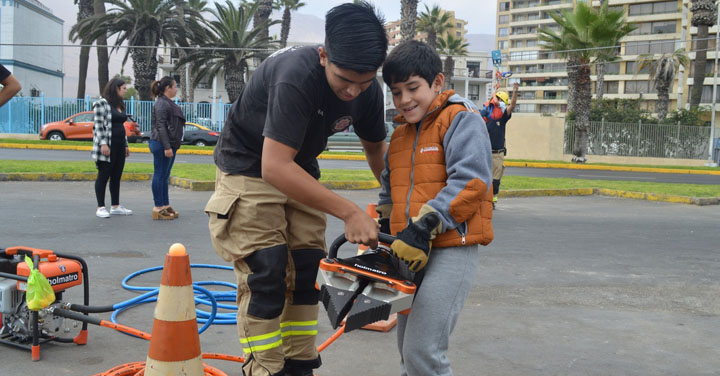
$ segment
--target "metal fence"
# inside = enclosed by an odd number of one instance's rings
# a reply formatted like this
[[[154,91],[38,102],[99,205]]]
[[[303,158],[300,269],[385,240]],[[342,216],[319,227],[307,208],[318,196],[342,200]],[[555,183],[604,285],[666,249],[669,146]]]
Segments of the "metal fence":
[[[660,124],[630,123],[616,123],[600,121],[591,121],[588,136],[587,155],[606,155],[669,158],[698,159],[708,159],[710,130],[710,126],[693,126]],[[568,121],[565,126],[564,149],[564,154],[571,154],[575,139],[576,130],[574,122]]]
[[[82,99],[72,98],[50,98],[42,96],[38,97],[14,97],[4,106],[0,108],[0,133],[31,134],[38,134],[43,124],[64,120],[73,115],[85,111],[92,111],[92,103],[98,99],[87,97]],[[193,122],[218,131],[222,129],[227,114],[231,104],[223,104],[221,99],[218,103],[175,102],[182,108],[188,122]],[[132,98],[125,101],[127,113],[132,115],[137,122],[143,132],[150,131],[153,101],[140,101]]]

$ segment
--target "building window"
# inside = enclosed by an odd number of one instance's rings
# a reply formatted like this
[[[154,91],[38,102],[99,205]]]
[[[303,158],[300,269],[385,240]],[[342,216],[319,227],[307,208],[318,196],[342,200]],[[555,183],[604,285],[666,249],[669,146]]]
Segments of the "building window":
[[[527,40],[526,45],[526,47],[535,47],[537,44],[537,40]]]
[[[468,99],[475,101],[481,100],[480,99],[480,85],[469,85],[468,88]]]
[[[707,63],[706,61],[705,72],[705,77],[709,77],[714,75],[714,61],[708,61]],[[694,76],[695,65],[694,64],[690,64],[689,74],[688,78]]]
[[[650,82],[646,81],[625,81],[625,94],[641,94],[656,93],[654,86]]]
[[[605,81],[603,87],[604,85],[604,91],[602,91],[606,94],[618,94],[619,90],[619,82],[617,81]],[[596,87],[596,83],[593,83],[593,93],[597,93]]]
[[[520,48],[524,46],[524,40],[514,40],[512,41],[511,42],[511,47],[514,48]]]
[[[535,104],[528,104],[518,103],[514,111],[520,113],[534,113],[535,111]]]
[[[678,12],[678,1],[665,1],[663,2],[650,3],[636,4],[630,5],[629,10],[629,15],[632,16],[646,15]]]
[[[632,75],[637,74],[648,74],[650,69],[649,65],[646,64],[640,71],[636,71],[639,66],[636,62],[627,62],[626,65],[626,74]]]
[[[640,35],[657,34],[661,34],[676,33],[676,21],[658,21],[654,22],[637,23],[638,28],[629,34],[631,35]]]
[[[716,41],[716,35],[714,34],[710,34],[708,35],[707,46],[707,50],[713,50],[715,49]],[[691,51],[695,51],[698,50],[696,38],[695,34],[692,38],[691,49]]]
[[[510,3],[508,2],[501,2],[499,5],[499,11],[509,11],[510,9]]]
[[[500,15],[499,18],[498,23],[501,24],[508,24],[509,22],[509,15]]]
[[[552,113],[557,112],[557,110],[558,106],[554,104],[542,104],[540,108],[540,112],[543,113]]]
[[[712,95],[713,87],[710,85],[704,85],[702,94],[701,99],[701,103],[712,103]],[[720,102],[720,90],[717,90],[716,97],[716,102]],[[692,91],[693,85],[690,85],[688,90],[689,96]]]
[[[650,53],[655,54],[672,53],[675,48],[675,40],[654,40],[652,41],[641,41],[627,42],[626,44],[625,55],[635,55],[646,54]]]
[[[519,93],[519,99],[529,100],[530,99],[535,99],[536,97],[536,93],[533,91],[525,91]]]
[[[479,78],[480,76],[480,63],[478,62],[468,62],[467,61],[466,66],[468,70],[468,76],[470,77]]]
[[[503,50],[508,48],[508,41],[498,41],[498,49]]]
[[[618,62],[614,62],[616,63],[604,63],[604,67],[605,67],[604,73],[607,75],[619,74],[620,63]]]
[[[508,36],[508,28],[499,28],[498,31],[498,35],[499,37]]]

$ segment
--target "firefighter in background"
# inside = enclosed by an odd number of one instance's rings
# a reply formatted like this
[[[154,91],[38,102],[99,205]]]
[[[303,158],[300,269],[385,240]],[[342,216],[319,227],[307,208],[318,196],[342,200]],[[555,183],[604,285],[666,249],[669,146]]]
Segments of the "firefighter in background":
[[[508,93],[504,91],[497,91],[488,102],[484,103],[481,113],[485,121],[490,138],[492,150],[492,168],[493,190],[493,209],[495,208],[501,180],[504,173],[504,158],[506,154],[505,137],[507,123],[510,119],[515,108],[517,99],[518,83],[513,83],[513,98],[510,100]]]

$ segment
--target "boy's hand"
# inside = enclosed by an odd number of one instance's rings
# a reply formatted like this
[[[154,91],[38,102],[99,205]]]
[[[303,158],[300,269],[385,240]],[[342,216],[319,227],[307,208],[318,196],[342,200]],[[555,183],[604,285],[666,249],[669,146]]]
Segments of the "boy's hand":
[[[391,247],[393,254],[401,260],[406,262],[412,272],[418,272],[424,268],[428,261],[432,245],[431,241],[442,224],[437,213],[433,211],[424,215],[397,234],[397,239],[392,243]]]
[[[377,221],[361,210],[358,210],[345,220],[345,236],[348,242],[356,244],[358,243],[367,245],[372,249],[376,249],[378,245],[378,237],[379,225]]]

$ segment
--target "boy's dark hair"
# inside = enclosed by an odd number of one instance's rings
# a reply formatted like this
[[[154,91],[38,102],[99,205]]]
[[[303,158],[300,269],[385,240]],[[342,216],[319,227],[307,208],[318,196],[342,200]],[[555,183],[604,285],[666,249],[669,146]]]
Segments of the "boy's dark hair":
[[[106,85],[103,90],[102,97],[106,99],[111,106],[116,109],[119,108],[123,111],[125,111],[124,97],[123,99],[118,95],[117,91],[122,85],[126,85],[126,83],[123,79],[119,78],[112,78]]]
[[[425,79],[431,87],[438,73],[442,72],[442,62],[440,57],[436,51],[427,44],[423,42],[412,40],[401,42],[401,43],[392,50],[388,56],[382,68],[382,76],[385,83],[389,86],[395,83],[407,81],[411,75],[416,75]]]
[[[347,3],[334,7],[326,14],[325,33],[325,49],[329,61],[341,68],[363,73],[377,71],[387,56],[388,38],[385,30],[383,17],[376,12],[373,6],[364,1],[356,3]]]

